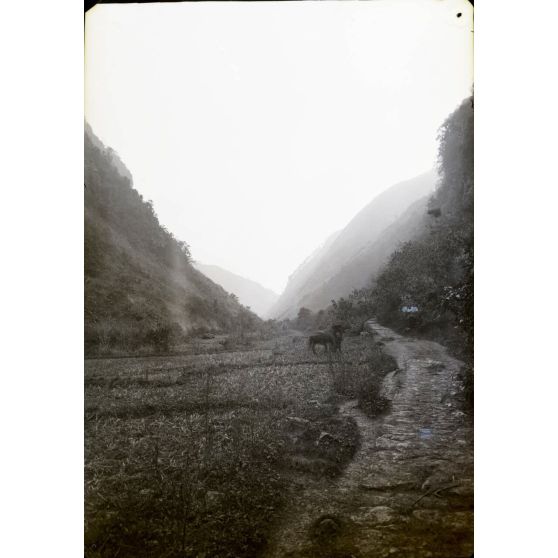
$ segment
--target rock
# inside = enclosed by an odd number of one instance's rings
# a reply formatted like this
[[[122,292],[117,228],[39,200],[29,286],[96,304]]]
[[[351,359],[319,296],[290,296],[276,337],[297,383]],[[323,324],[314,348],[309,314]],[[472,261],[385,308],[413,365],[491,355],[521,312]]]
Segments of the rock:
[[[447,527],[449,529],[457,530],[466,529],[473,524],[473,513],[468,511],[458,511],[443,515],[442,519],[444,523]]]
[[[430,489],[432,482],[431,477],[429,477],[422,483],[421,488],[422,491]]]
[[[474,490],[471,482],[471,485],[465,485],[452,488],[451,492],[452,492],[458,495],[463,496],[472,497],[474,494]]]
[[[382,382],[379,395],[384,398],[390,400],[390,401],[394,399],[397,393],[399,387],[398,385],[398,381],[396,377],[400,369],[396,369],[386,374]]]
[[[320,522],[319,527],[323,534],[333,534],[339,531],[339,525],[334,520],[330,518],[326,518]]]
[[[322,431],[317,441],[316,440],[316,445],[328,445],[337,444],[341,443],[339,439],[336,437],[327,432],[323,431]]]
[[[300,417],[296,417],[290,416],[286,418],[289,422],[295,425],[305,427],[310,424],[310,421],[306,419]]]
[[[413,511],[413,516],[417,519],[426,523],[436,523],[440,522],[441,518],[441,512],[437,510],[431,509],[421,509]]]
[[[395,511],[391,508],[387,506],[377,506],[370,509],[366,514],[367,519],[371,519],[376,523],[382,524],[391,523],[395,518]]]
[[[342,526],[340,522],[336,517],[327,516],[317,520],[311,528],[313,537],[319,539],[330,539],[337,535],[341,530]]]

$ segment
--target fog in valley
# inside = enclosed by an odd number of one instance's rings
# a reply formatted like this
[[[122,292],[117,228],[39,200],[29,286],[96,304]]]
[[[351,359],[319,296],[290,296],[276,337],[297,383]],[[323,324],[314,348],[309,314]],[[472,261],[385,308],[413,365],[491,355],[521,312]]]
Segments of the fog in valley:
[[[97,5],[88,15],[86,23],[86,119],[98,137],[118,153],[134,177],[134,187],[153,203],[160,220],[176,237],[187,241],[197,262],[219,266],[281,294],[294,270],[334,232],[340,230],[381,191],[436,167],[438,129],[445,119],[472,91],[471,16],[455,18],[454,1],[356,3],[195,3],[148,5]]]

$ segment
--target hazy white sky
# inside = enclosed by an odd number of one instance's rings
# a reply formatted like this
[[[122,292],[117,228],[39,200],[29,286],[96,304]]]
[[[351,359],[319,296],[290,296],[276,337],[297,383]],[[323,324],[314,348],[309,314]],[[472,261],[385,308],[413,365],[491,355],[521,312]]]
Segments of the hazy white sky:
[[[152,199],[161,222],[179,238],[189,243],[195,260],[218,265],[281,292],[290,273],[331,233],[343,227],[366,203],[392,184],[425,171],[435,164],[437,128],[472,89],[472,8],[466,0],[379,0],[364,2],[278,2],[99,5],[88,12],[86,24],[86,119],[103,142],[116,150],[133,175],[135,187],[148,199]]]

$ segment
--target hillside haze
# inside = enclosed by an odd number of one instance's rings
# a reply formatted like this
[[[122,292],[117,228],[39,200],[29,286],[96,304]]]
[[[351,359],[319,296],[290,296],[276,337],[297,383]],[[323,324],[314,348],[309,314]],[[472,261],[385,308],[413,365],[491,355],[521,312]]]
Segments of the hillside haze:
[[[434,170],[392,186],[376,197],[353,218],[344,229],[331,235],[289,278],[287,287],[269,313],[269,317],[281,319],[295,317],[301,306],[316,311],[327,307],[335,299],[367,285],[399,243],[410,239],[423,218],[428,196],[434,191],[438,176]]]
[[[224,290],[191,265],[189,248],[186,243],[177,239],[159,222],[151,202],[146,200],[133,188],[132,175],[114,151],[104,145],[86,124],[85,133],[85,262],[85,345],[87,353],[102,353],[145,349],[168,350],[168,346],[188,333],[211,330],[228,331],[244,327],[258,319]]]
[[[233,273],[216,265],[208,265],[197,262],[192,265],[217,284],[221,286],[228,292],[237,296],[240,303],[249,308],[261,317],[265,317],[270,308],[277,300],[279,295],[273,291],[264,287],[260,284],[254,281]]]

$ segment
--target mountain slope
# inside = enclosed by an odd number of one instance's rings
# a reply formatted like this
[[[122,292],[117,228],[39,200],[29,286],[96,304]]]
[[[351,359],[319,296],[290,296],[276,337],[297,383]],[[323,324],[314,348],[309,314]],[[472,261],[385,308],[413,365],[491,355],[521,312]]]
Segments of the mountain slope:
[[[223,287],[227,292],[232,293],[238,297],[240,303],[248,307],[261,317],[265,316],[267,312],[277,299],[278,295],[271,290],[264,287],[259,283],[233,273],[218,266],[202,264],[197,262],[192,265],[197,269],[217,284]]]
[[[312,276],[319,268],[326,256],[332,244],[340,233],[340,230],[329,236],[324,243],[318,248],[290,275],[285,289],[268,313],[268,317],[272,318],[276,317],[283,318],[288,310],[292,300],[299,300],[301,292],[304,292],[305,287],[310,281]]]
[[[432,171],[395,185],[379,195],[354,217],[344,229],[330,238],[314,257],[309,258],[290,278],[286,289],[270,312],[270,316],[280,318],[294,317],[302,306],[315,310],[324,308],[335,298],[348,294],[352,289],[363,287],[369,282],[371,273],[379,269],[398,241],[407,239],[406,229],[412,226],[406,213],[413,204],[433,191],[438,178],[436,172]],[[381,237],[393,225],[402,219],[387,236]],[[395,232],[400,227],[400,234]]]
[[[299,302],[301,306],[312,309],[325,308],[335,299],[346,296],[354,289],[366,286],[384,266],[392,252],[398,248],[401,244],[413,238],[423,227],[429,198],[425,196],[411,205],[399,219],[384,230],[375,242],[370,243],[363,248],[332,277],[320,285],[320,287],[306,294]]]
[[[421,334],[446,344],[472,367],[474,331],[474,104],[472,98],[466,98],[446,120],[439,131],[439,167],[441,178],[439,186],[429,202],[430,214],[424,225],[412,239],[393,253],[386,265],[377,276],[374,287],[369,296],[373,301],[373,312],[380,322],[402,331],[409,326],[408,317],[401,310],[402,306],[410,303],[418,308],[419,312],[412,327]]]
[[[115,350],[134,350],[144,347],[166,350],[174,338],[196,329],[229,329],[256,318],[221,288],[191,266],[189,248],[186,243],[178,240],[160,224],[151,203],[145,201],[132,185],[131,174],[114,151],[106,147],[86,126],[85,141],[85,330],[86,352],[109,352]]]

